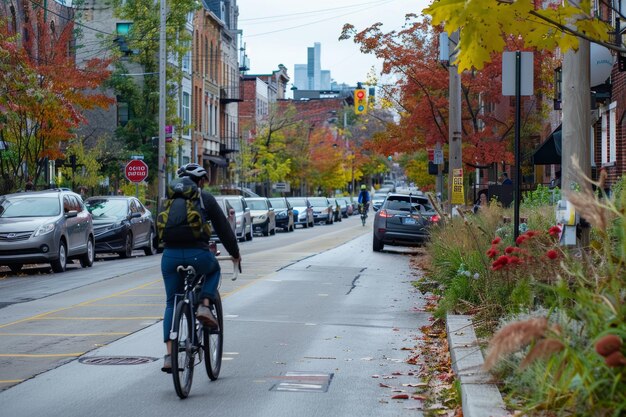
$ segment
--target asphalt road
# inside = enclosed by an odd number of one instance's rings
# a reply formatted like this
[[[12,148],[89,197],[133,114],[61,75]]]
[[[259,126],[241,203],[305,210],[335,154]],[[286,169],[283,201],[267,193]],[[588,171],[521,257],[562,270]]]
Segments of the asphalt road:
[[[418,311],[423,299],[410,286],[415,274],[409,267],[410,250],[371,252],[371,228],[363,228],[356,216],[337,224],[261,238],[242,244],[245,271],[236,282],[230,281],[230,265],[224,263],[222,290],[226,317],[223,371],[216,382],[209,382],[202,365],[197,368],[190,398],[182,401],[176,396],[170,376],[159,372],[164,348],[161,339],[163,289],[159,274],[159,256],[117,260],[99,260],[92,269],[73,268],[65,274],[11,276],[0,280],[1,302],[8,306],[0,309],[0,412],[7,416],[147,416],[176,414],[234,416],[378,416],[419,415],[420,400],[392,400],[393,389],[413,393],[419,366],[406,364],[406,348],[416,345],[419,327],[427,323],[428,315]],[[91,365],[77,360],[117,356],[149,358],[147,363],[136,365]]]

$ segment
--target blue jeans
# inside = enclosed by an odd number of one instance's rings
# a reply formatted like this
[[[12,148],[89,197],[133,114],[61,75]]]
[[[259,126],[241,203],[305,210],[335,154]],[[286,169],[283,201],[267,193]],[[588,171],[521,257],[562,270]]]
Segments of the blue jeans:
[[[207,250],[194,248],[190,249],[166,248],[163,252],[161,264],[161,270],[164,282],[166,294],[166,305],[163,322],[163,330],[164,342],[169,341],[169,333],[171,329],[175,295],[182,293],[184,283],[176,270],[179,265],[192,265],[198,274],[205,274],[205,279],[200,296],[202,298],[211,298],[216,296],[220,275],[220,267],[218,262],[213,253]]]

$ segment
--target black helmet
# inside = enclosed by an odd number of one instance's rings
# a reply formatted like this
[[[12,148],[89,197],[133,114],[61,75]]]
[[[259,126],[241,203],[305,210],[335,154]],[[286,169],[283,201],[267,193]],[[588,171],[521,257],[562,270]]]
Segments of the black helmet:
[[[189,177],[197,182],[200,178],[208,178],[207,171],[200,165],[196,163],[190,163],[180,167],[177,171],[177,174],[179,178],[185,177]]]

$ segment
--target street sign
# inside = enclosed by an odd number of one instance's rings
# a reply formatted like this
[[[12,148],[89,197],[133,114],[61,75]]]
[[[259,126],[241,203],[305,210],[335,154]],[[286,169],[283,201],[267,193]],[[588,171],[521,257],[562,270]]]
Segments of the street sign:
[[[135,159],[127,163],[125,170],[125,175],[128,180],[132,182],[138,183],[144,181],[148,176],[148,166],[143,160]]]
[[[433,160],[434,164],[438,165],[444,163],[444,158],[443,149],[439,147],[434,149]]]
[[[275,182],[272,187],[275,191],[286,192],[290,192],[290,183],[284,182]]]
[[[142,160],[144,159],[144,155],[133,155],[132,154],[131,159],[136,160]]]

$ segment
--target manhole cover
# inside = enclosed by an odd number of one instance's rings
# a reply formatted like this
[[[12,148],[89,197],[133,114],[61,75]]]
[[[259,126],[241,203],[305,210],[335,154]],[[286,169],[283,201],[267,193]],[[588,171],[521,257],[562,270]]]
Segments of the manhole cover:
[[[100,357],[84,357],[79,359],[80,363],[92,365],[139,365],[148,363],[156,361],[158,358],[151,357],[131,356],[102,356]]]
[[[277,383],[269,391],[290,392],[327,392],[329,385],[334,374],[333,373],[311,372],[302,372],[295,371],[291,372],[287,372],[274,378],[281,380]]]

